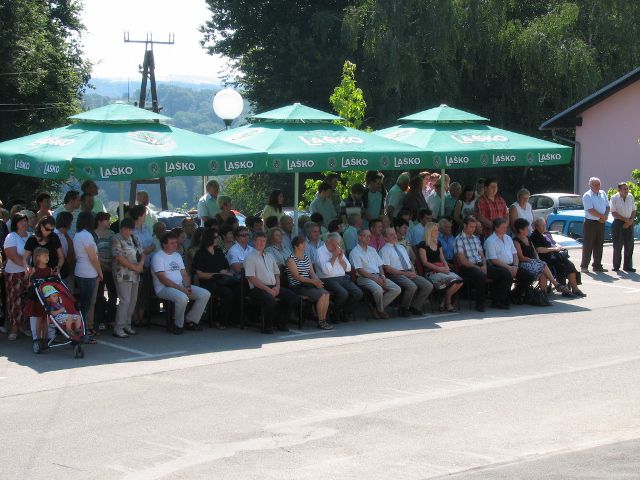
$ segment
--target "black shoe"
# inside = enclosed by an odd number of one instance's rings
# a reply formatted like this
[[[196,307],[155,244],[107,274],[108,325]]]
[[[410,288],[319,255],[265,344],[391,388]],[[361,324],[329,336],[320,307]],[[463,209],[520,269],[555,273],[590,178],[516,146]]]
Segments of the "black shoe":
[[[174,326],[172,332],[175,335],[179,335],[183,334],[183,329],[182,327]]]
[[[612,271],[617,272],[621,271],[620,270],[620,268],[619,267],[616,267],[612,268]]]
[[[606,269],[602,267],[594,267],[593,270],[595,272],[608,272],[608,269]]]
[[[503,303],[498,301],[494,301],[491,306],[494,308],[505,310],[509,310],[510,309],[509,305],[507,305]]]
[[[625,272],[634,273],[636,272],[636,269],[634,268],[625,268],[623,269]]]
[[[485,305],[479,304],[475,306],[476,310],[476,311],[481,312],[485,312],[486,310],[484,306]]]
[[[414,307],[410,307],[409,310],[409,311],[411,314],[421,316],[425,314],[421,311],[421,310]]]
[[[410,314],[409,309],[402,307],[400,307],[398,311],[400,317],[405,317],[410,316]]]
[[[573,295],[577,297],[582,298],[586,297],[586,294],[584,293],[580,290],[575,290],[577,291],[572,292]]]
[[[184,327],[184,329],[191,331],[202,331],[202,326],[193,322],[187,322]]]

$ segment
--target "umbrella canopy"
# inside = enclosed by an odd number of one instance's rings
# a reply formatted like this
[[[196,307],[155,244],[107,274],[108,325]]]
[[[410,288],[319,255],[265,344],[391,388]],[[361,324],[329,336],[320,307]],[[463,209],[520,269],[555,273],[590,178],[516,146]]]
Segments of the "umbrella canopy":
[[[268,157],[267,172],[281,173],[362,170],[419,169],[424,168],[428,156],[418,148],[396,142],[365,132],[335,124],[340,117],[299,104],[294,104],[251,117],[254,123],[241,127],[216,133],[212,137],[267,153]]]
[[[73,172],[80,179],[123,181],[172,176],[192,176],[219,175],[265,171],[265,155],[250,149],[157,122],[167,117],[127,105],[111,105],[70,117],[79,123],[0,143],[0,171],[46,179],[65,179]]]
[[[380,136],[413,146],[428,154],[430,161],[426,168],[478,168],[512,166],[548,166],[566,164],[571,161],[572,149],[562,145],[486,125],[489,119],[443,105],[442,106],[399,119],[402,124],[374,132]]]

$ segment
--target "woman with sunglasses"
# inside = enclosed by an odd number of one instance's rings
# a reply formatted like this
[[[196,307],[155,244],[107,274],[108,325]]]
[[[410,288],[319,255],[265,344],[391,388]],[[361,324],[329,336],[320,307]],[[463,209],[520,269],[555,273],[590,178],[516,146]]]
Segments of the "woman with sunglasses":
[[[219,235],[216,229],[208,229],[203,232],[200,246],[194,257],[192,265],[193,272],[197,278],[200,286],[206,289],[220,301],[215,321],[215,327],[219,329],[225,329],[229,322],[229,315],[233,302],[240,299],[240,283],[234,276],[230,269],[228,261],[219,246]]]
[[[64,255],[61,242],[57,234],[54,234],[55,226],[55,219],[49,215],[40,219],[36,225],[34,235],[30,236],[27,240],[24,247],[23,262],[23,266],[28,276],[32,274],[34,269],[32,258],[34,250],[39,247],[46,248],[49,252],[49,261],[48,266],[52,269],[54,273],[60,274],[64,278],[66,272],[62,272],[64,264]]]

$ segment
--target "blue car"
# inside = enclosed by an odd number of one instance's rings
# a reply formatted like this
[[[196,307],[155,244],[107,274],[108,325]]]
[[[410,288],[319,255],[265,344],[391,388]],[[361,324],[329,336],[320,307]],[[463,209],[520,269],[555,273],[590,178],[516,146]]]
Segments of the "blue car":
[[[547,218],[547,230],[551,232],[557,232],[568,237],[574,238],[576,240],[582,242],[585,217],[583,210],[565,210],[560,212],[550,214]],[[605,224],[605,241],[609,242],[612,241],[611,230],[614,217],[610,214],[608,219]]]

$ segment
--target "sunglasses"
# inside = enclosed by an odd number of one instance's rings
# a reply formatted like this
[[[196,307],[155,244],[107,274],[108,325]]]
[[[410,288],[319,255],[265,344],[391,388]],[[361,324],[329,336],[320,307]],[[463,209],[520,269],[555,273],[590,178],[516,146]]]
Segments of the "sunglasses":
[[[52,232],[56,229],[54,228],[46,228],[45,226],[44,230],[48,232]]]

